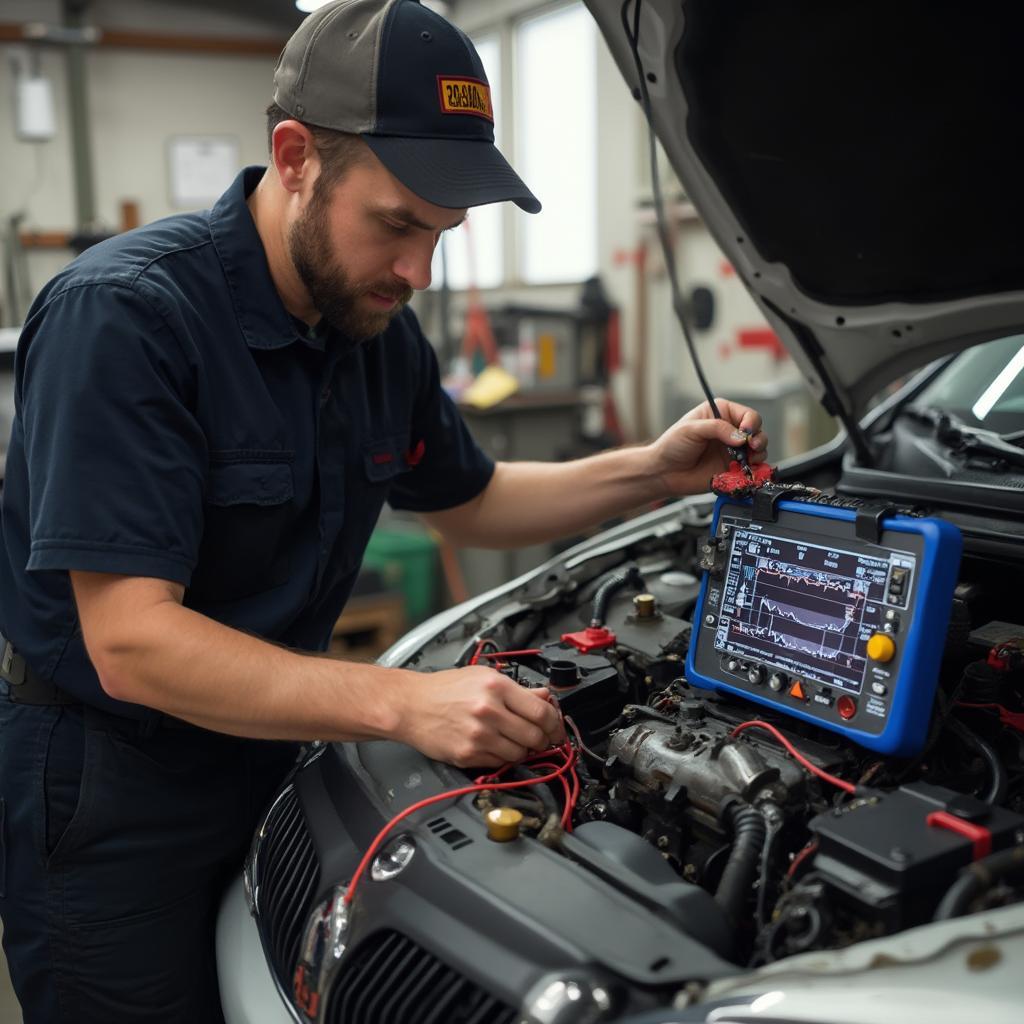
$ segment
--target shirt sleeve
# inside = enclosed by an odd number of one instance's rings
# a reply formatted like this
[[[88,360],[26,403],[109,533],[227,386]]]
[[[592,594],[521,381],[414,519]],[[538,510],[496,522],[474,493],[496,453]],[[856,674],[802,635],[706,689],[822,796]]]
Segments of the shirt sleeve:
[[[155,577],[187,585],[196,559],[202,531],[202,496],[207,458],[205,438],[191,410],[196,390],[197,360],[188,356],[161,316],[137,290],[123,284],[78,284],[50,297],[25,325],[16,376],[28,475],[31,547],[28,570],[82,570]]]
[[[417,348],[418,386],[410,442],[410,456],[417,462],[412,470],[399,476],[387,499],[393,508],[421,512],[437,511],[458,506],[476,497],[486,488],[494,472],[494,461],[479,448],[454,403],[441,386],[437,359],[432,347],[416,324],[415,332]]]

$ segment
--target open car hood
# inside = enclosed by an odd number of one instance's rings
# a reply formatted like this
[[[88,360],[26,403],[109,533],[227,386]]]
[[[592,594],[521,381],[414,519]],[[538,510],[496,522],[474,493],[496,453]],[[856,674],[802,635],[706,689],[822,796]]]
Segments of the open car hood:
[[[781,0],[767,5],[732,0],[640,0],[639,52],[650,93],[655,130],[690,199],[826,408],[858,415],[881,386],[938,356],[1024,328],[1024,189],[1019,183],[1024,79],[1017,71],[1024,16],[1019,5],[881,0]],[[586,0],[630,88],[637,94],[638,74],[623,22],[622,0]],[[635,0],[626,7],[631,26]]]

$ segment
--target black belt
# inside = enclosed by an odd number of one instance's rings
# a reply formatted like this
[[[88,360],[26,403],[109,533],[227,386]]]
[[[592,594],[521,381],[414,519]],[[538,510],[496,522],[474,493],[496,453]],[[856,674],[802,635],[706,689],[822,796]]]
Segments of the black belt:
[[[56,684],[39,676],[16,651],[10,641],[0,634],[0,677],[9,684],[9,698],[12,702],[24,704],[48,706],[76,704],[80,702],[59,688]]]
[[[14,703],[38,706],[80,706],[83,702],[64,691],[54,683],[39,676],[16,651],[10,642],[0,633],[0,678],[8,682],[8,699]],[[187,721],[164,714],[160,714],[151,721],[139,720],[141,726],[149,732],[158,727],[190,730],[198,728]]]

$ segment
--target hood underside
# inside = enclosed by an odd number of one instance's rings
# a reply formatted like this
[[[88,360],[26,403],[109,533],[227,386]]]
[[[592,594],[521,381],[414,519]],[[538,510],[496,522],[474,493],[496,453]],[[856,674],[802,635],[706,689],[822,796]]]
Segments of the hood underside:
[[[1024,324],[1024,192],[1019,185],[1024,81],[1018,70],[1024,15],[1019,6],[984,3],[783,0],[761,5],[727,0],[640,0],[639,52],[650,93],[655,130],[688,195],[819,396],[832,391],[847,410],[858,414],[882,385],[940,355],[1019,330]],[[638,76],[617,0],[586,0],[630,88],[636,93]],[[632,26],[636,0],[626,6]]]

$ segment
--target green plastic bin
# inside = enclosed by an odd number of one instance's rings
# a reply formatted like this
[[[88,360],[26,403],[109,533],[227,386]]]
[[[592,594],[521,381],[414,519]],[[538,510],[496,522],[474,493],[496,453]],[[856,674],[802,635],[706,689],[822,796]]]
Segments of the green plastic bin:
[[[438,555],[436,543],[428,534],[413,530],[379,528],[372,534],[364,555],[363,564],[380,572],[389,588],[400,591],[404,597],[407,620],[411,626],[424,620],[435,610],[435,601],[438,588]]]

